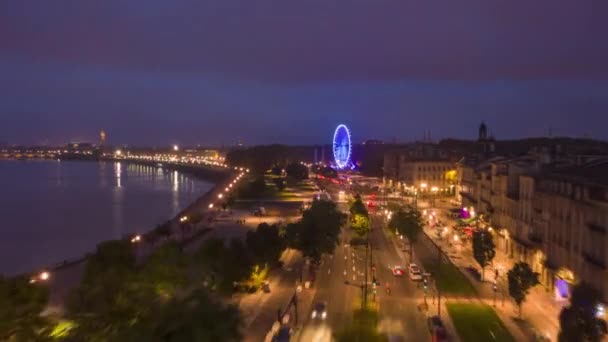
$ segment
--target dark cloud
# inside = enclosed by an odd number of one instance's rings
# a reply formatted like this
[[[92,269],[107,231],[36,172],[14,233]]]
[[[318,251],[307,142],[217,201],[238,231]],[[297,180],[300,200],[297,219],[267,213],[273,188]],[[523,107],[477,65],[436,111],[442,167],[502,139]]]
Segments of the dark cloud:
[[[550,126],[555,134],[584,135],[607,138],[604,128],[608,123],[608,3],[604,0],[546,0],[524,1],[481,0],[446,1],[394,0],[283,0],[95,1],[30,2],[9,0],[0,2],[0,140],[28,143],[48,142],[59,143],[74,139],[94,140],[100,128],[106,129],[114,143],[160,144],[175,143],[231,144],[238,140],[253,143],[319,143],[331,135],[332,127],[342,121],[352,126],[356,139],[372,138],[409,140],[421,137],[423,131],[431,129],[434,137],[473,137],[479,120],[486,120],[499,138],[544,134]]]
[[[185,1],[149,1],[39,2],[8,1],[0,5],[0,50],[4,53],[39,60],[53,59],[75,63],[158,70],[210,73],[260,79],[286,81],[420,79],[470,79],[608,78],[608,44],[605,37],[608,32],[608,3],[603,0],[560,0],[504,1],[471,0],[446,2],[407,0],[310,0],[304,1],[246,0]]]

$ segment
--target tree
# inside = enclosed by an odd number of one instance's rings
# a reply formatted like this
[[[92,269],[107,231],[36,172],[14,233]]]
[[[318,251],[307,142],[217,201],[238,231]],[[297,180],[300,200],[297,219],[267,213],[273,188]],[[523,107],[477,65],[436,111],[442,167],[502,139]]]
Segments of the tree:
[[[277,264],[281,255],[286,247],[286,241],[281,235],[280,229],[278,225],[270,225],[266,223],[261,223],[256,230],[247,232],[246,239],[247,248],[252,253],[255,264],[273,266]]]
[[[400,234],[406,236],[410,245],[409,252],[409,259],[411,262],[412,258],[413,246],[416,242],[419,236],[422,231],[422,224],[420,214],[414,210],[406,211],[399,209],[397,212],[393,213],[389,222],[389,227],[396,230]]]
[[[332,253],[339,240],[340,228],[344,223],[345,219],[345,215],[338,211],[335,203],[331,201],[319,200],[314,200],[310,208],[304,211],[301,219],[294,223],[289,224],[286,229],[286,236],[289,246],[301,251],[305,257],[309,257],[316,263],[318,263],[322,254],[327,253]]]
[[[211,299],[207,293],[202,290],[197,290],[182,300],[175,300],[169,303],[156,320],[153,326],[154,335],[160,340],[170,342],[193,341],[211,342],[218,341],[240,341],[242,337],[240,327],[242,323],[238,308],[231,305],[227,306],[216,300]]]
[[[287,165],[286,170],[286,175],[298,181],[302,181],[303,180],[308,179],[308,168],[304,165],[301,163],[296,162],[292,162]]]
[[[350,214],[354,216],[354,215],[359,214],[366,216],[368,216],[368,212],[366,207],[362,200],[361,196],[358,194],[356,194],[352,203],[349,209]]]
[[[114,340],[119,333],[130,326],[134,322],[145,318],[155,311],[159,303],[157,295],[150,284],[144,283],[138,275],[131,242],[122,240],[101,242],[98,246],[95,253],[87,258],[84,275],[79,286],[70,293],[67,302],[67,318],[71,319],[76,322],[76,326],[70,334],[77,340]]]
[[[478,230],[473,233],[472,248],[473,246],[473,255],[475,259],[478,263],[482,269],[482,282],[484,278],[485,267],[488,266],[493,259],[495,255],[495,247],[492,236],[490,233],[484,230]]]
[[[146,260],[140,272],[141,281],[145,285],[150,286],[150,291],[155,293],[161,298],[165,300],[172,298],[176,295],[177,290],[185,286],[187,281],[186,269],[187,263],[187,259],[177,242],[168,242],[155,250]]]
[[[361,214],[355,214],[355,215],[351,217],[351,227],[355,232],[358,236],[362,237],[366,235],[370,230],[370,222],[369,217]]]
[[[528,264],[523,262],[519,262],[514,265],[512,269],[508,271],[508,279],[509,293],[519,307],[519,315],[521,318],[521,307],[529,292],[529,289],[539,284],[538,273],[532,271],[532,270]]]
[[[195,253],[192,260],[194,263],[195,269],[205,283],[206,281],[208,286],[226,293],[232,292],[234,283],[239,282],[245,279],[250,275],[252,264],[251,256],[246,247],[240,240],[233,239],[227,247],[222,239],[214,238],[208,238]]]
[[[0,275],[0,340],[5,341],[22,341],[41,340],[48,332],[49,323],[41,314],[47,305],[49,292],[47,287],[42,282],[31,283],[27,277],[21,276],[5,278]]]
[[[562,342],[579,341],[602,341],[607,333],[606,322],[596,317],[598,304],[601,304],[601,294],[594,288],[585,283],[580,283],[573,288],[569,306],[563,308],[559,316],[560,326],[560,331],[558,335],[558,341]]]

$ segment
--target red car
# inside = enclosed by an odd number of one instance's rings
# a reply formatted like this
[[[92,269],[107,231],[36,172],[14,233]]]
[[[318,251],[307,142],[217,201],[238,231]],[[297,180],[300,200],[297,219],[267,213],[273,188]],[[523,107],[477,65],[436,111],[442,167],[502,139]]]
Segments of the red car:
[[[396,276],[403,276],[405,272],[405,269],[401,266],[394,266],[392,270],[393,275]]]

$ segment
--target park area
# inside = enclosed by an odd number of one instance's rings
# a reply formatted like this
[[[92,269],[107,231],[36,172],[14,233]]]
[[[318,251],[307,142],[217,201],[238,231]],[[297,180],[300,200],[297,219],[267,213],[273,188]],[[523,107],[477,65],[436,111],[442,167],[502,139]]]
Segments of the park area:
[[[514,340],[502,323],[492,308],[484,304],[470,303],[446,303],[447,309],[461,341],[488,341],[509,342]]]
[[[448,295],[462,297],[476,296],[477,295],[476,291],[462,272],[452,264],[444,262],[437,264],[435,261],[428,260],[422,260],[424,269],[428,272],[431,273],[436,282],[436,287],[438,288],[442,295]]]

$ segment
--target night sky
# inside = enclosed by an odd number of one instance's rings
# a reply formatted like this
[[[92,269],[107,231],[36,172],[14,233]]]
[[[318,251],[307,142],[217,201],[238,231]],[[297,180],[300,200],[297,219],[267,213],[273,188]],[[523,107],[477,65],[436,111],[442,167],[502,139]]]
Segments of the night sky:
[[[554,135],[587,136],[608,140],[608,0],[469,0],[451,1],[415,0],[228,0],[158,1],[154,0],[44,1],[4,0],[0,2],[0,141],[18,144],[60,144],[70,141],[96,141],[100,128],[107,130],[110,144],[234,144],[238,139],[248,144],[269,143],[303,144],[329,142],[334,127],[341,122],[350,126],[355,140],[374,139],[409,141],[422,138],[424,130],[431,130],[433,138],[451,137],[474,138],[479,122],[484,119],[497,139],[546,135],[550,127]]]

